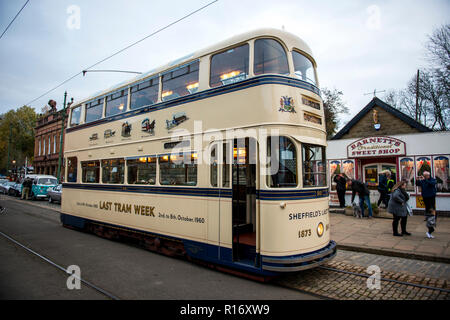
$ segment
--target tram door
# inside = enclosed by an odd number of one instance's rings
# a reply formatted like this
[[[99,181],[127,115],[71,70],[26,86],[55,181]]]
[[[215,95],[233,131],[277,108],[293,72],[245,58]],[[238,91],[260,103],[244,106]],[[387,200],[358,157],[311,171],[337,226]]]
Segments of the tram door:
[[[256,177],[257,168],[256,164],[257,154],[257,147],[256,140],[251,138],[234,139],[233,146],[232,179],[232,227],[233,245],[232,247],[233,261],[258,266],[259,258],[256,252]]]

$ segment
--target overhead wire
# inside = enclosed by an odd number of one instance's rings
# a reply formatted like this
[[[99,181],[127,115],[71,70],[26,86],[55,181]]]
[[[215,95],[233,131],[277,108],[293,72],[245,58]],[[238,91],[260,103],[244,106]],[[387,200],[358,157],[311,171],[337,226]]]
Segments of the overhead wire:
[[[0,34],[0,39],[2,38],[12,24],[22,11],[23,10],[30,0],[27,0],[25,3],[16,15],[8,25],[1,35]]]
[[[128,49],[149,38],[180,22],[210,6],[220,0],[213,0],[207,4],[197,9],[169,24],[161,28],[139,40],[134,42],[131,44],[110,55],[103,59],[75,74],[53,88],[47,91],[43,94],[27,103],[26,105],[29,105],[39,99],[52,92],[73,79],[84,72],[119,54]]]

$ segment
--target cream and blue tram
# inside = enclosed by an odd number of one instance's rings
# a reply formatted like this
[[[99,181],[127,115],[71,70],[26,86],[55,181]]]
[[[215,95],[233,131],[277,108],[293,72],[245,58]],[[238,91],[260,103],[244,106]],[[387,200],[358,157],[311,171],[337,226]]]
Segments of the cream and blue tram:
[[[331,240],[325,155],[326,137],[323,105],[317,80],[316,65],[309,47],[298,37],[280,30],[263,29],[240,35],[156,69],[72,105],[65,137],[65,181],[63,185],[61,219],[63,226],[84,229],[109,238],[132,237],[148,248],[168,254],[178,255],[239,272],[272,275],[315,267],[334,257],[337,245]]]

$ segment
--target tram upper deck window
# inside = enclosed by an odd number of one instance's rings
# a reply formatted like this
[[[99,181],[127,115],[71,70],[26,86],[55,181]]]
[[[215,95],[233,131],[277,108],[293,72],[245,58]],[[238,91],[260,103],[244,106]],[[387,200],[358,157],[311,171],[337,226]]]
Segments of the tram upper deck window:
[[[81,106],[79,106],[77,107],[72,109],[71,114],[70,126],[75,126],[79,124],[80,123],[81,115]]]
[[[269,137],[267,143],[267,153],[270,160],[268,169],[269,169],[267,177],[268,181],[267,182],[268,186],[272,188],[294,188],[298,186],[297,171],[297,153],[295,145],[292,140],[286,137]]]
[[[326,165],[325,148],[321,146],[310,145],[306,144],[302,144],[303,168],[303,187],[323,187],[327,185],[326,178]]]
[[[160,177],[160,181],[161,185],[182,185],[195,186],[197,183],[197,153],[185,153],[183,154],[177,154],[163,155],[159,156]]]
[[[213,55],[211,59],[210,76],[210,87],[216,87],[233,83],[246,79],[249,72],[249,45],[246,44],[241,46]]]
[[[289,68],[286,53],[282,45],[278,41],[271,39],[259,39],[255,41],[254,50],[255,50],[254,57],[254,73],[255,75],[271,73],[276,74],[289,74]]]
[[[130,109],[135,109],[139,108],[143,106],[155,104],[158,98],[159,82],[159,78],[154,78],[146,81],[136,85],[131,88],[131,94]]]
[[[82,182],[85,183],[99,183],[100,179],[100,161],[91,161],[87,162],[81,162],[82,170]]]
[[[97,99],[93,101],[86,104],[86,123],[101,119],[103,112],[103,98],[99,99]]]
[[[199,62],[197,61],[186,66],[170,71],[162,76],[162,100],[166,101],[198,92],[199,80]]]
[[[300,53],[296,51],[293,51],[292,54],[293,55],[294,69],[295,75],[299,78],[304,81],[306,81],[314,85],[317,85],[317,80],[316,80],[314,67],[311,61],[306,57]]]
[[[124,182],[124,159],[111,159],[107,160],[102,160],[102,182],[104,183],[117,184],[123,184]]]
[[[128,94],[127,90],[124,89],[107,96],[106,99],[106,117],[115,115],[126,111],[127,107],[127,100]]]
[[[139,157],[141,158],[127,160],[127,167],[128,171],[127,176],[128,184],[143,184],[154,185],[156,182],[156,177],[157,157]]]

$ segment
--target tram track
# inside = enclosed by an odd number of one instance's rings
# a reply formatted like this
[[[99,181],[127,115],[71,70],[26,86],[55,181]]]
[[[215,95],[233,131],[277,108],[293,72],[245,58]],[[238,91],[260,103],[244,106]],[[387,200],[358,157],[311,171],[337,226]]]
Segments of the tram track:
[[[95,285],[91,282],[84,279],[76,275],[69,272],[63,267],[55,262],[44,256],[38,253],[32,249],[25,245],[19,242],[8,235],[0,231],[0,235],[4,238],[11,242],[20,247],[29,253],[33,255],[42,261],[69,275],[73,277],[81,282],[85,285],[98,292],[110,299],[115,300],[121,300],[117,296]]]

